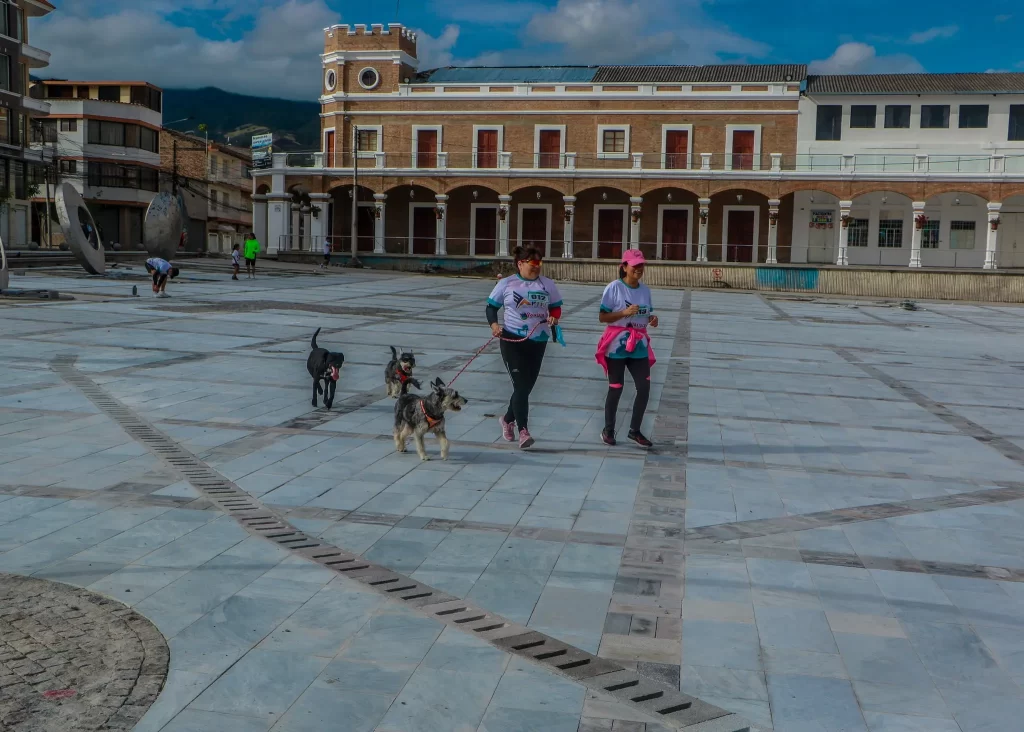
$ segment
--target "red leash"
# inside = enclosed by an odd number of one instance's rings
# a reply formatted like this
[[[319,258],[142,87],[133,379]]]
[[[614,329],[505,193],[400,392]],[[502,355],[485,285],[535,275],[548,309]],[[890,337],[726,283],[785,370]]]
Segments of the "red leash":
[[[464,373],[473,362],[493,341],[498,340],[513,343],[519,343],[529,340],[539,327],[545,324],[547,320],[543,320],[538,322],[526,337],[517,339],[511,339],[503,337],[502,335],[493,336],[480,348],[479,348],[469,360],[448,384],[449,387]]]

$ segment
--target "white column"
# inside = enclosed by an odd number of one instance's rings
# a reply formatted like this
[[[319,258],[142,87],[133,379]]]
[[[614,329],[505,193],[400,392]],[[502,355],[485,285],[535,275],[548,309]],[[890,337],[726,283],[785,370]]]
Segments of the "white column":
[[[286,238],[291,210],[290,195],[286,194],[268,194],[268,203],[267,230],[265,245],[268,256],[275,255],[280,251],[286,251],[289,245]]]
[[[301,248],[305,251],[314,251],[316,244],[312,236],[312,209],[311,205],[305,204],[300,208],[300,212],[302,219],[302,233],[303,235]]]
[[[436,204],[436,225],[435,254],[438,256],[447,256],[446,240],[447,206],[448,196],[444,194],[435,194]]]
[[[497,256],[506,257],[510,255],[509,242],[509,219],[511,215],[511,208],[510,204],[512,196],[508,195],[499,195],[499,234],[498,249]]]
[[[923,224],[919,224],[918,217],[924,217],[925,202],[916,202],[912,202],[913,216],[913,221],[911,254],[909,266],[913,268],[919,268],[922,266],[921,255],[921,247],[923,235]]]
[[[709,208],[711,200],[706,198],[702,198],[698,200],[699,206],[699,222],[698,251],[697,262],[708,262],[708,230]]]
[[[252,231],[267,253],[271,252],[271,245],[276,252],[277,248],[277,242],[273,242],[268,241],[268,196],[256,194],[252,196],[253,208],[253,227]]]
[[[374,254],[384,254],[386,250],[385,241],[386,232],[385,231],[385,202],[388,194],[378,193],[374,195]]]
[[[331,214],[331,196],[328,194],[310,194],[312,206],[320,210],[315,216],[311,216],[308,229],[311,240],[311,251],[322,251],[323,244],[327,234],[329,218]]]
[[[574,254],[574,230],[575,208],[576,196],[563,196],[564,208],[564,227],[563,250],[563,258],[573,258]]]
[[[301,205],[292,202],[290,221],[288,233],[288,244],[287,248],[290,250],[302,250],[301,237]]]
[[[640,223],[642,211],[641,206],[643,199],[642,197],[630,197],[630,226],[629,249],[639,249],[640,229]]]
[[[768,213],[769,224],[768,239],[768,248],[766,264],[777,264],[777,247],[778,229],[779,207],[782,202],[778,199],[768,199],[769,208]],[[755,253],[757,244],[755,242]],[[756,254],[754,260],[756,263]]]
[[[1002,204],[998,202],[991,202],[987,204],[988,214],[988,229],[984,269],[989,270],[994,270],[998,268],[998,231],[1000,223],[1000,213]]]
[[[839,244],[836,262],[836,266],[845,266],[849,265],[848,256],[849,226],[852,220],[851,215],[852,201],[840,201],[840,233]]]

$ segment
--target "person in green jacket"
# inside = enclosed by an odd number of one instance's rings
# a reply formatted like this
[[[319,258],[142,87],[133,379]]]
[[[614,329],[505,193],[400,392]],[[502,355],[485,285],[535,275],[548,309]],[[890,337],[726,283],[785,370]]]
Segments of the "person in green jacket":
[[[255,279],[256,263],[256,257],[260,249],[260,245],[254,233],[250,232],[244,244],[244,256],[246,263],[246,269],[248,278]]]

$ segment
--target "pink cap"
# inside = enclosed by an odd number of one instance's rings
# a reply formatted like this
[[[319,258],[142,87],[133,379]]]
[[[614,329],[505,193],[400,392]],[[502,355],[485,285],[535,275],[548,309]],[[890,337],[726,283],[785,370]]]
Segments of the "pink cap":
[[[623,255],[622,263],[633,267],[646,264],[646,260],[642,252],[637,249],[627,249]]]

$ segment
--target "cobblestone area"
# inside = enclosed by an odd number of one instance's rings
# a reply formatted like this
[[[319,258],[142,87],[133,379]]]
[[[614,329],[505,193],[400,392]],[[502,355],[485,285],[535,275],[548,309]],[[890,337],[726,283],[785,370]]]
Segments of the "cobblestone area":
[[[84,732],[88,730],[131,730],[158,697],[167,675],[169,653],[161,634],[149,621],[125,606],[85,590],[43,580],[0,574],[0,729],[15,732]]]

